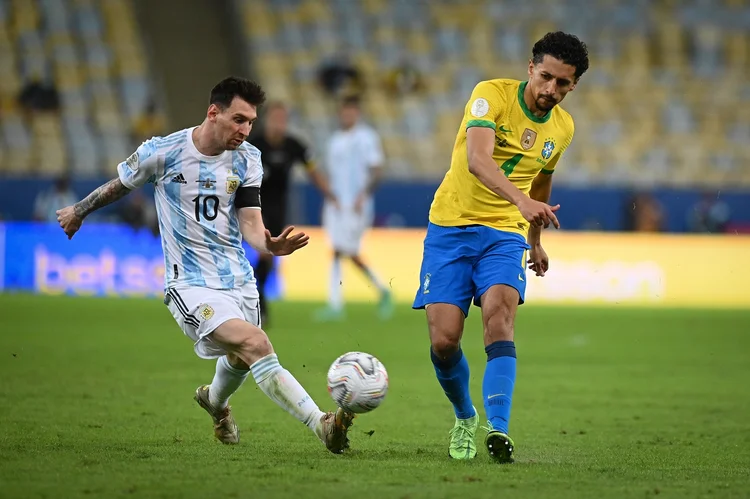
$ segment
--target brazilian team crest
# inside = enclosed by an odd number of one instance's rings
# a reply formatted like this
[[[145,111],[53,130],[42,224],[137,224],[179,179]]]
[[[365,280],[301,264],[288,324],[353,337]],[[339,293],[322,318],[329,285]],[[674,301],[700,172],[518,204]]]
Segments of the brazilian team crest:
[[[240,180],[238,176],[228,176],[227,179],[226,186],[226,190],[227,194],[233,194],[238,188],[240,184]]]
[[[522,135],[521,142],[521,147],[525,150],[529,150],[534,146],[537,136],[537,132],[534,131],[526,127]]]
[[[555,142],[553,138],[548,138],[544,143],[543,148],[541,154],[545,160],[549,160],[555,148]]]

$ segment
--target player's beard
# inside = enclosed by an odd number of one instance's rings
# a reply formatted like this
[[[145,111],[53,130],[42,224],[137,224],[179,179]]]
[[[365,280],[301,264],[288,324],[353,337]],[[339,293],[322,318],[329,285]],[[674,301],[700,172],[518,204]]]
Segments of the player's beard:
[[[537,108],[542,111],[549,111],[558,103],[553,97],[545,98],[545,96],[540,96],[536,101]]]
[[[243,141],[240,137],[233,137],[231,138],[230,138],[226,145],[226,149],[229,150],[235,150],[240,147]]]

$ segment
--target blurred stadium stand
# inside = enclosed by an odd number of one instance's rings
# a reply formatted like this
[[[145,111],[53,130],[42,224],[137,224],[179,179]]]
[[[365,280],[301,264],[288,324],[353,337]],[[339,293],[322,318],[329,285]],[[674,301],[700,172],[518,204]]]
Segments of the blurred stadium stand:
[[[131,4],[128,0],[0,0],[0,58],[3,76],[0,80],[0,126],[3,148],[0,157],[0,173],[9,176],[27,174],[50,176],[68,172],[77,178],[102,176],[105,165],[115,164],[131,153],[134,142],[151,133],[151,125],[163,119],[157,112],[149,113],[153,102],[144,49]]]
[[[590,47],[592,67],[563,105],[576,118],[576,137],[556,180],[569,184],[700,185],[750,185],[750,4],[744,1],[698,0],[670,1],[543,0],[431,1],[364,0],[237,0],[259,77],[280,97],[297,104],[300,119],[317,143],[323,141],[335,125],[317,78],[321,65],[334,56],[342,56],[360,75],[369,118],[384,137],[392,175],[430,177],[443,174],[463,107],[473,86],[481,79],[504,77],[524,78],[531,45],[548,30],[561,29],[577,33]],[[420,78],[418,88],[406,83],[400,92],[392,86],[393,77],[407,68]]]
[[[664,218],[653,227],[673,231],[693,230],[696,209],[731,214],[719,230],[745,230],[750,224],[750,5],[746,0],[528,0],[524,2],[505,0],[220,0],[215,4],[233,12],[236,24],[227,26],[227,37],[246,42],[238,56],[243,58],[246,74],[261,81],[272,96],[292,103],[295,127],[318,149],[336,125],[333,103],[337,93],[355,91],[363,94],[367,118],[382,135],[387,155],[389,179],[377,195],[379,224],[423,226],[433,189],[445,171],[463,106],[473,86],[481,79],[500,77],[524,78],[532,43],[547,31],[561,29],[578,34],[589,45],[592,67],[563,105],[576,119],[576,137],[556,175],[555,199],[566,206],[567,228],[618,230],[632,229],[631,191],[648,191],[659,204],[651,204],[651,218]],[[165,120],[155,96],[169,94],[170,88],[155,92],[155,82],[165,81],[148,59],[131,0],[0,0],[0,134],[0,215],[13,219],[30,215],[33,200],[21,199],[22,193],[42,189],[57,175],[69,171],[79,197],[96,181],[112,176],[115,166],[146,136],[170,129],[175,119]],[[296,223],[318,223],[319,197],[305,183],[297,185]],[[176,44],[186,32],[170,25]]]

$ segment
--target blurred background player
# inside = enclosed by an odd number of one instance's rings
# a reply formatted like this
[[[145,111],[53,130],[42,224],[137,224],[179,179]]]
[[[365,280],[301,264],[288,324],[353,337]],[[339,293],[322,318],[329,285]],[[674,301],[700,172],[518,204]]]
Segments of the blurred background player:
[[[282,101],[272,101],[266,107],[262,126],[259,133],[252,134],[247,140],[260,151],[263,168],[263,178],[261,186],[261,197],[263,204],[263,218],[265,226],[274,236],[280,234],[286,225],[291,172],[295,165],[303,165],[314,185],[316,185],[326,199],[335,204],[336,200],[329,188],[324,176],[317,171],[307,145],[288,131],[289,110]],[[274,255],[261,253],[255,270],[259,295],[262,324],[267,327],[269,315],[268,304],[265,298],[265,288],[268,277],[274,266]]]
[[[77,199],[75,193],[70,187],[69,179],[65,176],[60,176],[55,182],[53,186],[39,193],[34,202],[34,210],[33,215],[35,221],[54,222],[57,218],[56,211],[59,207],[74,203]]]
[[[547,254],[541,245],[541,229],[552,224],[559,229],[555,212],[560,206],[549,207],[553,173],[560,158],[573,139],[574,127],[572,116],[557,106],[574,87],[588,67],[588,49],[577,37],[560,32],[547,34],[534,45],[528,67],[528,81],[497,79],[478,82],[465,108],[449,169],[437,190],[431,207],[420,276],[420,286],[412,307],[426,309],[431,345],[431,357],[438,380],[455,409],[456,421],[451,432],[449,455],[455,459],[470,459],[476,456],[475,436],[479,418],[469,393],[469,366],[461,348],[464,324],[472,302],[481,307],[487,363],[485,368],[482,393],[488,422],[485,444],[490,455],[499,463],[511,462],[514,444],[508,433],[512,397],[516,374],[516,352],[514,340],[514,323],[517,307],[524,302],[526,285],[526,257],[528,251],[530,270],[543,277],[549,266]]]
[[[374,205],[373,194],[381,177],[384,159],[380,138],[375,130],[362,122],[359,98],[355,96],[345,96],[340,102],[338,115],[340,128],[329,139],[325,154],[325,167],[334,198],[324,201],[322,221],[334,251],[330,278],[329,305],[319,312],[317,318],[321,320],[337,320],[343,318],[343,287],[341,263],[342,258],[349,258],[379,292],[379,316],[384,319],[392,314],[391,294],[386,286],[365,263],[360,254],[361,240],[365,232],[372,224],[374,216]]]
[[[258,150],[245,142],[257,115],[257,109],[265,100],[265,93],[257,83],[229,76],[213,87],[204,121],[199,125],[145,141],[129,158],[117,165],[118,176],[95,190],[82,201],[58,210],[58,222],[70,240],[79,229],[86,216],[149,183],[155,184],[156,204],[164,251],[165,279],[165,303],[183,332],[194,342],[195,353],[203,359],[217,359],[215,375],[210,385],[202,385],[195,391],[195,400],[213,419],[215,437],[224,444],[239,443],[239,429],[228,406],[229,399],[251,374],[260,389],[274,402],[308,427],[334,453],[341,453],[348,445],[347,430],[353,416],[342,411],[324,413],[290,372],[282,367],[266,333],[260,328],[257,291],[253,273],[241,244],[243,239],[256,251],[280,256],[289,254],[305,246],[308,238],[303,232],[291,236],[292,226],[273,238],[264,226],[261,211],[260,187],[263,171]]]

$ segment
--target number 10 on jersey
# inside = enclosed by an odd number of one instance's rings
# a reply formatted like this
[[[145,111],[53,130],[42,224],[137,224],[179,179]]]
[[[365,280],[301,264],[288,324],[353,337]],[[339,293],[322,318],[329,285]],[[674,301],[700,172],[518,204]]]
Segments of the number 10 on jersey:
[[[219,200],[216,195],[200,196],[200,195],[191,200],[194,202],[195,221],[200,222],[201,218],[201,212],[204,219],[210,221],[217,219]]]

